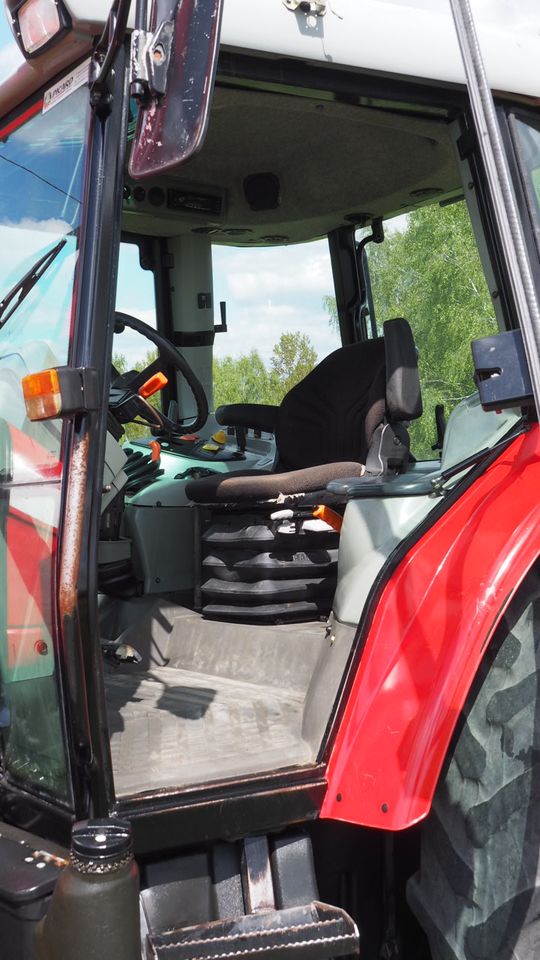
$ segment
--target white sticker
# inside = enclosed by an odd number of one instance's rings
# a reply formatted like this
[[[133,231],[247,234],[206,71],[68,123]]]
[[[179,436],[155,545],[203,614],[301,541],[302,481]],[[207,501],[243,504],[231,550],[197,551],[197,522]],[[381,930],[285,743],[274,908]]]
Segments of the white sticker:
[[[62,101],[75,91],[88,82],[89,74],[90,57],[69,74],[64,77],[57,83],[46,91],[44,95],[42,112],[43,114]]]

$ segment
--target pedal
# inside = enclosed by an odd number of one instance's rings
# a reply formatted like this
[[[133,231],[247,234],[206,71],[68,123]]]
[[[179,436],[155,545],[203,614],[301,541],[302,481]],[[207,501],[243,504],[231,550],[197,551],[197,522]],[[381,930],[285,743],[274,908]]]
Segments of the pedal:
[[[308,905],[275,911],[261,911],[227,921],[216,921],[192,927],[169,931],[160,935],[149,936],[150,956],[158,960],[218,960],[237,957],[246,960],[254,960],[274,955],[282,960],[322,960],[357,953],[359,948],[359,934],[353,921],[342,909],[314,901]]]
[[[118,665],[123,664],[139,664],[142,660],[142,656],[135,648],[128,644],[112,642],[102,642],[101,647],[103,655],[109,661]]]

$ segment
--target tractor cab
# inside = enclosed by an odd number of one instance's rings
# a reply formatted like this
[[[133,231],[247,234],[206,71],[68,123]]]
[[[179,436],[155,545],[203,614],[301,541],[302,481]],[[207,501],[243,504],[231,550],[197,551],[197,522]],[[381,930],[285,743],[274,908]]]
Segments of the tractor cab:
[[[519,223],[529,285],[518,282],[473,103],[446,2],[425,11],[407,3],[301,3],[273,0],[165,4],[96,3],[90,14],[78,2],[8,3],[12,29],[26,61],[0,88],[0,637],[0,812],[10,844],[29,844],[25,870],[42,868],[48,883],[0,892],[17,957],[32,958],[24,901],[42,921],[36,956],[55,958],[100,939],[68,910],[64,933],[58,894],[70,870],[99,875],[118,853],[120,875],[130,857],[122,843],[131,831],[141,876],[141,927],[134,932],[132,887],[104,956],[135,956],[141,942],[151,956],[229,956],[226,946],[321,958],[355,953],[374,958],[399,937],[424,960],[438,960],[440,925],[417,882],[421,844],[418,824],[428,816],[447,752],[489,636],[537,555],[532,541],[512,574],[512,536],[533,530],[538,445],[535,304],[538,263],[540,141],[533,42],[520,22],[479,21],[503,158]],[[357,863],[369,863],[372,885]]]

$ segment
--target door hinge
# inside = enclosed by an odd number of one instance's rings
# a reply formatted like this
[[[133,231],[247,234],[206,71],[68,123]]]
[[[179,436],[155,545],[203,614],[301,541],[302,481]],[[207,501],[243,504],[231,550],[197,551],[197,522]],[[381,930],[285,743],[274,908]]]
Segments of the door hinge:
[[[298,10],[305,13],[318,16],[325,16],[327,9],[327,0],[282,0],[282,1],[286,8],[294,12]]]
[[[171,56],[174,32],[174,21],[163,21],[154,33],[137,29],[132,32],[130,62],[130,87],[132,96],[139,100],[145,100],[165,95],[166,90],[167,77]]]

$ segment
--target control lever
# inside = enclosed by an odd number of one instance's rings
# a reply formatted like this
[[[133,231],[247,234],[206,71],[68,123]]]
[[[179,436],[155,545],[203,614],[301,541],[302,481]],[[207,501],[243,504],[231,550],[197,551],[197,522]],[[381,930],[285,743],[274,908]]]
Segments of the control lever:
[[[116,665],[124,664],[128,663],[133,664],[139,664],[142,660],[142,656],[135,648],[128,644],[122,643],[115,641],[101,641],[101,649],[105,658]]]
[[[179,410],[177,401],[173,399],[169,403],[167,413],[167,418],[171,421],[175,423],[179,422],[178,418]]]
[[[443,448],[444,438],[446,427],[446,421],[444,411],[444,404],[437,404],[435,407],[436,438],[436,440],[431,449],[434,451],[442,451]]]
[[[247,439],[247,429],[243,426],[235,426],[235,433],[237,444],[238,450],[241,455],[245,454]]]

